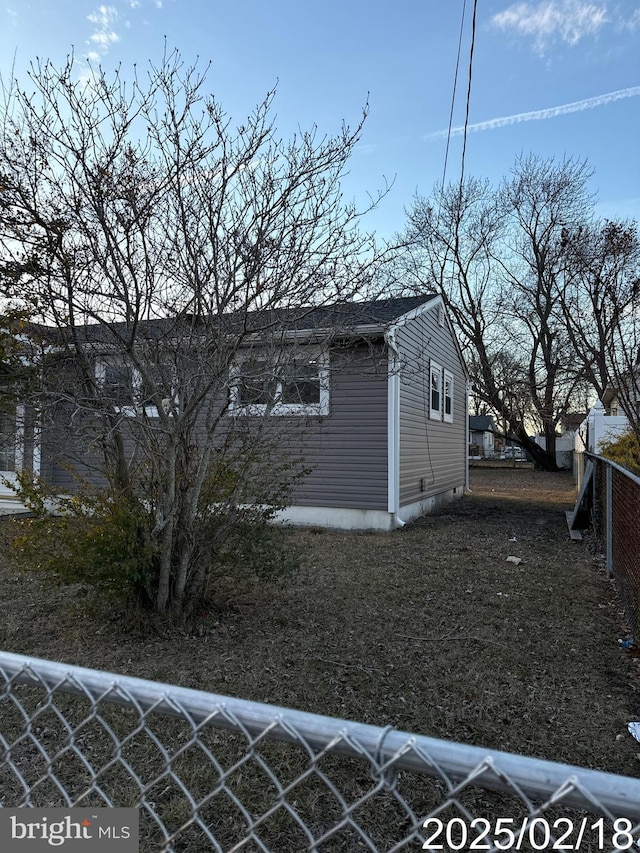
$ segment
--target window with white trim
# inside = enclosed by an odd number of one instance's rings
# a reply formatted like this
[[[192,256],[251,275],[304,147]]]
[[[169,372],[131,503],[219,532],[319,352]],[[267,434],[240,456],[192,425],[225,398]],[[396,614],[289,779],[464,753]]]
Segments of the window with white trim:
[[[454,414],[454,378],[452,373],[445,369],[443,373],[443,420],[447,422],[453,422]]]
[[[329,411],[329,361],[327,353],[301,347],[289,352],[285,350],[274,357],[254,352],[240,356],[230,370],[230,415],[274,415],[283,416],[326,415]]]
[[[441,420],[442,416],[441,410],[442,402],[442,377],[443,371],[441,365],[431,361],[430,369],[429,394],[430,392],[429,414],[429,418]]]
[[[134,389],[135,383],[133,367],[118,356],[105,356],[96,361],[95,368],[96,380],[100,390],[102,401],[108,404],[122,414],[133,416],[137,414],[136,410]]]
[[[96,379],[100,387],[103,398],[116,407],[132,405],[133,372],[130,366],[119,359],[112,357],[106,357],[96,362]]]
[[[160,365],[149,365],[147,371],[152,381],[145,381],[141,373],[121,357],[108,355],[96,360],[95,375],[104,401],[108,403],[121,414],[133,417],[144,413],[147,417],[158,417],[158,410],[153,397],[159,394],[165,406],[163,389],[167,389],[167,404],[173,398],[172,383],[166,374],[169,370]]]

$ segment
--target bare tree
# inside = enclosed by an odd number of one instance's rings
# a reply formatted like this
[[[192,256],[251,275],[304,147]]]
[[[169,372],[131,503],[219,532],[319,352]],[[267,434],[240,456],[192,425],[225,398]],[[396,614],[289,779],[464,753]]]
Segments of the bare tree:
[[[273,92],[236,128],[207,90],[205,76],[173,52],[128,83],[117,72],[111,80],[101,70],[82,82],[75,79],[72,60],[62,70],[41,62],[31,68],[29,88],[7,83],[0,139],[0,225],[9,293],[17,300],[27,292],[41,322],[31,337],[42,352],[43,380],[39,401],[41,413],[62,426],[66,442],[72,434],[86,474],[93,465],[117,495],[126,497],[143,521],[140,535],[151,558],[144,581],[155,610],[185,613],[206,589],[208,562],[219,543],[202,532],[218,506],[219,538],[236,507],[249,500],[277,505],[296,462],[273,452],[293,419],[229,415],[267,413],[288,394],[303,404],[318,379],[316,354],[292,344],[307,312],[315,307],[367,294],[379,256],[372,238],[358,231],[359,212],[341,198],[340,179],[363,125],[344,127],[336,136],[319,138],[316,131],[298,133],[289,143],[278,140],[270,120]]]
[[[558,163],[531,156],[517,161],[511,178],[502,186],[501,197],[507,225],[505,247],[501,266],[506,286],[511,294],[508,306],[515,333],[516,352],[522,352],[526,361],[526,379],[533,410],[551,459],[555,461],[555,437],[558,424],[571,407],[577,393],[584,390],[584,373],[576,363],[572,345],[557,299],[565,266],[562,237],[564,230],[574,224],[588,221],[592,210],[592,200],[586,187],[591,174],[585,162],[566,159]]]
[[[636,223],[606,221],[567,230],[562,239],[566,262],[565,282],[560,295],[564,318],[576,359],[600,400],[610,388],[616,394],[633,430],[640,439],[640,373],[638,369],[640,350],[640,240]]]
[[[575,353],[575,346],[563,312],[561,296],[567,285],[566,232],[589,224],[593,203],[586,186],[590,173],[585,163],[567,159],[559,163],[532,157],[518,159],[511,175],[497,190],[476,179],[434,190],[433,199],[417,198],[411,212],[406,236],[413,273],[424,288],[436,287],[447,303],[470,367],[476,394],[494,411],[510,437],[518,441],[541,467],[554,471],[556,427],[578,398],[583,400],[590,379]],[[541,449],[529,435],[534,428],[545,436],[546,449]]]

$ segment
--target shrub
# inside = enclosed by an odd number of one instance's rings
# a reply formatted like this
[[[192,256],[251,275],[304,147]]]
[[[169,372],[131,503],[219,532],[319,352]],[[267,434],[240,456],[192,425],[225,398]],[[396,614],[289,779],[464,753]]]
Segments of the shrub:
[[[88,584],[133,605],[153,606],[159,571],[161,542],[153,509],[130,491],[118,492],[112,488],[96,489],[79,480],[73,495],[61,495],[37,478],[22,472],[13,487],[34,518],[15,520],[9,546],[9,560],[20,570],[45,572],[55,582]],[[190,604],[184,617],[200,610],[205,599],[216,600],[224,587],[223,599],[228,600],[234,589],[241,590],[249,583],[291,572],[299,566],[299,558],[287,533],[272,523],[277,512],[284,504],[292,463],[282,463],[282,487],[274,490],[279,500],[270,504],[259,501],[239,503],[237,472],[232,466],[216,464],[207,479],[192,533],[195,540],[199,595]]]
[[[198,555],[196,561],[205,578],[200,602],[193,602],[197,606],[204,600],[218,600],[222,591],[224,598],[255,582],[284,576],[298,569],[301,557],[288,532],[275,523],[278,511],[286,507],[290,499],[292,486],[306,471],[299,460],[283,456],[279,462],[266,459],[263,473],[255,451],[245,448],[227,460],[218,460],[212,466],[202,491],[195,528]]]
[[[637,475],[640,475],[640,444],[638,440],[638,436],[630,429],[620,435],[617,439],[603,442],[600,445],[600,454],[605,457],[613,461]]]
[[[151,540],[151,519],[148,512],[134,497],[109,490],[92,489],[82,484],[73,496],[57,494],[40,480],[23,473],[18,476],[17,493],[35,517],[16,521],[11,539],[9,558],[19,569],[45,572],[53,579],[61,583],[86,583],[108,592],[147,603],[151,596],[155,549]]]

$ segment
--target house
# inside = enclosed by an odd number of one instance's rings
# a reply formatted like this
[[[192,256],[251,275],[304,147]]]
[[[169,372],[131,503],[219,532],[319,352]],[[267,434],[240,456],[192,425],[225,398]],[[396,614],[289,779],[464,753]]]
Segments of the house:
[[[291,505],[279,515],[282,523],[348,529],[391,530],[464,493],[467,480],[467,412],[468,374],[440,297],[434,294],[303,309],[272,320],[275,329],[281,320],[280,348],[293,350],[296,356],[265,372],[260,349],[253,345],[250,334],[239,347],[228,370],[226,423],[259,418],[288,427],[287,450],[303,457],[306,474],[297,486]],[[158,405],[179,405],[168,396],[161,401],[145,394],[143,380],[128,366],[110,356],[101,328],[92,324],[81,330],[95,363],[96,376],[105,399],[133,419],[158,417]],[[24,425],[15,430],[14,455],[4,454],[8,466],[29,468],[57,488],[72,489],[69,461],[71,438],[54,441],[44,427],[40,432]],[[168,334],[166,321],[149,321],[148,338],[158,341]],[[73,459],[83,458],[82,477],[92,478],[90,451],[82,446]]]
[[[560,420],[559,426],[561,435],[577,432],[586,416],[587,412],[567,412]]]
[[[604,407],[607,416],[629,416],[634,417],[636,413],[640,412],[640,366],[635,366],[633,372],[629,371],[621,382],[619,389],[609,385],[605,390],[601,401]]]
[[[469,416],[469,456],[474,457],[489,458],[494,456],[495,450],[495,442],[496,426],[493,417],[489,415],[477,415],[475,416]]]

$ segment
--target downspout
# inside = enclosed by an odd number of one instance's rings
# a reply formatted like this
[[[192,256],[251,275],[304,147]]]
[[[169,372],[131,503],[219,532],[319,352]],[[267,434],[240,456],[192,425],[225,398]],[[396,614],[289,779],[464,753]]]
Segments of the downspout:
[[[470,486],[469,453],[469,439],[470,435],[469,426],[469,399],[471,384],[468,379],[466,383],[465,408],[465,443],[466,447],[465,452],[465,486],[464,493],[472,493]]]
[[[406,525],[399,517],[400,502],[399,487],[400,412],[400,392],[399,353],[395,338],[395,329],[391,328],[385,332],[385,340],[389,349],[388,370],[388,426],[387,430],[388,444],[388,511],[392,517],[393,529],[401,528]]]

